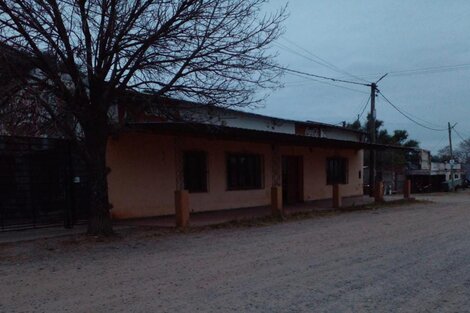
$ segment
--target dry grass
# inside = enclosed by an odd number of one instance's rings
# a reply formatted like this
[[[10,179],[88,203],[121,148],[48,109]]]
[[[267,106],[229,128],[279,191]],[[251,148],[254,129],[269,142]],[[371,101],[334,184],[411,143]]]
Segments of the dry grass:
[[[409,199],[403,199],[381,203],[377,203],[364,205],[355,205],[339,209],[321,210],[314,210],[307,212],[299,212],[281,216],[269,216],[257,218],[235,220],[214,225],[192,228],[185,230],[179,230],[185,232],[199,231],[203,230],[212,229],[237,228],[250,227],[259,227],[268,226],[281,223],[297,221],[305,219],[328,217],[360,211],[370,211],[384,208],[399,207],[404,205],[417,204],[422,204],[431,203],[430,201],[418,200],[413,198]]]

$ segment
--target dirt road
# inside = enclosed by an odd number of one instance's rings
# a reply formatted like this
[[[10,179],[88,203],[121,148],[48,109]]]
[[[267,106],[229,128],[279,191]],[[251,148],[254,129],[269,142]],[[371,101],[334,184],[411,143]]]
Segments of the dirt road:
[[[453,195],[438,195],[431,197],[434,203],[357,212],[328,217],[290,222],[262,227],[222,229],[185,234],[154,235],[151,231],[112,242],[96,243],[55,240],[0,247],[0,312],[466,312],[470,311],[470,192]]]

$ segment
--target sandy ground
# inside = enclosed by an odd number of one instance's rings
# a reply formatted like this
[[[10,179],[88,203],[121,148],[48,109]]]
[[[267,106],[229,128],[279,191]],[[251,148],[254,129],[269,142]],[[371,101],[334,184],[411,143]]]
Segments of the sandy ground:
[[[470,312],[470,193],[462,192],[454,195],[437,195],[428,197],[435,203],[420,204],[341,214],[333,216],[295,221],[260,227],[219,229],[179,234],[148,230],[131,233],[120,239],[104,242],[81,238],[53,239],[0,246],[0,312]]]

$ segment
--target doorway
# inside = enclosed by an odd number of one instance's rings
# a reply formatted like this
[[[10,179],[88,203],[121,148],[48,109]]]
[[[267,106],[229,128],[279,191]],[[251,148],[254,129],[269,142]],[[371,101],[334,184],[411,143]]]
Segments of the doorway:
[[[283,204],[293,204],[303,202],[303,158],[300,156],[282,156],[282,182]]]

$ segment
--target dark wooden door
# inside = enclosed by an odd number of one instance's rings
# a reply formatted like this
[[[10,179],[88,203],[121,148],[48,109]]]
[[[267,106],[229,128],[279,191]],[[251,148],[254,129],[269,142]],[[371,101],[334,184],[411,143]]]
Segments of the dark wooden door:
[[[283,199],[284,204],[292,204],[304,201],[303,200],[303,161],[302,157],[298,156],[283,156],[282,161],[282,177]]]

